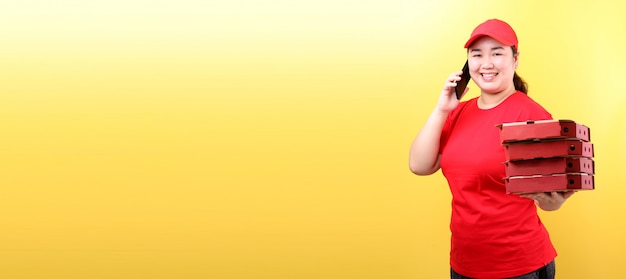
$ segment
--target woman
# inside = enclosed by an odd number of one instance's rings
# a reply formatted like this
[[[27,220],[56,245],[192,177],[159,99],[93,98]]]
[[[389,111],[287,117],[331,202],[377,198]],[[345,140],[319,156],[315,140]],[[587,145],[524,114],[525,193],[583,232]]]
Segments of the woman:
[[[452,194],[452,212],[450,228],[452,233],[450,259],[452,278],[554,278],[555,269],[554,260],[557,254],[537,213],[536,206],[548,211],[558,209],[574,193],[537,193],[521,195],[506,194],[504,181],[505,173],[505,155],[499,137],[498,123],[551,119],[551,114],[528,96],[526,84],[515,72],[519,62],[518,41],[514,30],[505,22],[491,18],[475,28],[466,44],[470,77],[481,90],[480,96],[460,103],[455,96],[456,82],[460,80],[462,72],[454,72],[447,78],[437,104],[411,146],[409,167],[417,175],[429,175],[441,169],[449,184]]]

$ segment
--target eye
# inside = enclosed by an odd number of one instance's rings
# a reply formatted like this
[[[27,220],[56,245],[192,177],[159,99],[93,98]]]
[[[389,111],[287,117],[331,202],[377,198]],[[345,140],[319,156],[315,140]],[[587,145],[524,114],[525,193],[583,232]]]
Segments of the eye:
[[[494,53],[494,56],[500,56],[504,54],[501,53]]]
[[[473,54],[472,57],[481,57],[481,54]]]

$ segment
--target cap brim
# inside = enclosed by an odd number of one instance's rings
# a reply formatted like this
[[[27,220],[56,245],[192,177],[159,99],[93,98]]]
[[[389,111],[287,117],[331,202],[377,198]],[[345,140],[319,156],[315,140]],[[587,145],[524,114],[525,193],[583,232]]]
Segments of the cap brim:
[[[482,37],[487,36],[492,38],[504,45],[509,46],[515,46],[515,43],[498,37],[493,35],[494,34],[490,34],[478,33],[480,34],[475,34],[469,38],[464,47],[467,48],[474,42],[478,39]]]

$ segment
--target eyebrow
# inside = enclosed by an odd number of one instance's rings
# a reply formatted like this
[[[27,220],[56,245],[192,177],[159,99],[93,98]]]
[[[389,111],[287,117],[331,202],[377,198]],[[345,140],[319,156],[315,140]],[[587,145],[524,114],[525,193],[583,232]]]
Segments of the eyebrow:
[[[505,49],[503,48],[505,47],[497,46],[499,47],[495,47],[491,48],[492,51],[495,50]],[[477,51],[481,51],[481,49],[475,48],[473,49],[471,49],[470,52]]]

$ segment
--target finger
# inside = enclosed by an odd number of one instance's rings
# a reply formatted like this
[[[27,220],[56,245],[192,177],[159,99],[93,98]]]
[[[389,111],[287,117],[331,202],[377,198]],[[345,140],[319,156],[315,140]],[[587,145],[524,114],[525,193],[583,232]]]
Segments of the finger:
[[[456,86],[458,79],[457,81],[456,77],[451,77],[448,79],[448,83],[451,85]]]
[[[551,193],[552,198],[563,200],[564,200],[570,197],[572,192],[571,191],[557,192],[555,191]]]
[[[461,80],[461,76],[462,72],[460,71],[461,72],[456,72],[451,74],[448,79],[451,82],[456,83],[456,82]]]
[[[528,193],[530,194],[526,194],[525,197],[536,201],[543,201],[549,198],[554,198],[554,196],[552,196],[552,193]]]
[[[455,80],[447,80],[445,84],[445,87],[452,92],[452,90],[453,92],[455,87],[456,89],[457,84]]]
[[[563,194],[563,198],[566,199],[570,198],[575,192],[576,191],[568,191]]]

